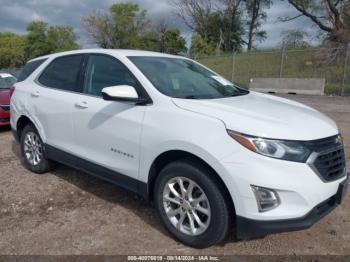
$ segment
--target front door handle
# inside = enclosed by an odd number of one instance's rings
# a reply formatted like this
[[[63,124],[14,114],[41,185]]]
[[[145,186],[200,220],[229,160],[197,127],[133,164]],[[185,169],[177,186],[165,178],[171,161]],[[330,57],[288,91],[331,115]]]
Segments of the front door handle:
[[[31,94],[32,97],[39,97],[40,96],[40,92],[38,91],[33,91]]]
[[[87,102],[83,101],[81,102],[74,103],[76,104],[74,105],[78,108],[84,109],[88,108],[88,106]]]

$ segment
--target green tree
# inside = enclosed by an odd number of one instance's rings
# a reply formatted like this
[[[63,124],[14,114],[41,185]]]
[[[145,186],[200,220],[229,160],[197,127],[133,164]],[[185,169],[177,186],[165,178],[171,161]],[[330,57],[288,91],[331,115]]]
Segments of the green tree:
[[[42,21],[32,21],[34,22],[30,22],[27,26],[27,31],[28,33],[26,37],[25,50],[26,59],[31,59],[40,56],[48,54],[50,49],[47,41],[47,37],[46,35],[48,28],[48,24]]]
[[[117,4],[113,4],[110,9],[113,18],[115,22],[115,33],[118,42],[117,47],[120,48],[139,48],[141,45],[141,40],[147,29],[150,25],[150,21],[146,17],[146,11],[144,10],[140,11],[138,4],[126,3],[119,3]]]
[[[40,56],[52,53],[63,51],[78,49],[79,45],[76,43],[77,37],[73,30],[73,28],[69,26],[50,26],[46,23],[42,21],[32,21],[27,26],[27,33],[25,44],[25,55],[26,59],[31,59]]]
[[[186,43],[185,39],[181,36],[181,34],[180,30],[176,28],[171,28],[173,29],[168,29],[164,34],[164,52],[172,54],[177,54],[181,52],[182,51],[186,51]]]
[[[76,34],[74,32],[72,27],[68,26],[52,26],[48,29],[47,34],[47,42],[49,47],[49,51],[52,52],[58,52],[72,50],[78,49],[80,48],[78,44],[76,42],[78,38]]]
[[[145,10],[140,10],[138,4],[126,3],[118,3],[111,6],[108,12],[95,12],[84,18],[82,20],[83,25],[90,35],[96,44],[103,48],[117,48],[140,49],[172,53],[176,54],[185,49],[186,40],[181,35],[180,30],[175,28],[169,28],[168,24],[164,19],[154,26],[147,17],[147,14]]]
[[[0,68],[6,68],[19,67],[23,65],[25,61],[24,49],[25,45],[25,36],[22,36],[11,33],[0,33]]]
[[[110,7],[109,12],[95,12],[82,19],[83,25],[93,39],[96,44],[103,48],[131,48],[129,49],[144,48],[148,49],[154,47],[152,43],[154,41],[152,32],[149,30],[151,23],[146,17],[146,11],[144,10],[140,11],[138,4],[126,3],[117,3],[119,4],[114,4]],[[143,42],[144,39],[147,42]]]
[[[193,57],[197,57],[206,56],[214,54],[216,48],[216,44],[207,40],[208,39],[203,39],[202,37],[198,35],[194,35],[192,38],[191,42],[190,55]]]
[[[144,33],[142,37],[140,37],[139,41],[140,41],[138,45],[137,44],[137,48],[144,50],[155,51],[160,51],[159,33],[158,35],[158,33],[154,31],[152,31]]]

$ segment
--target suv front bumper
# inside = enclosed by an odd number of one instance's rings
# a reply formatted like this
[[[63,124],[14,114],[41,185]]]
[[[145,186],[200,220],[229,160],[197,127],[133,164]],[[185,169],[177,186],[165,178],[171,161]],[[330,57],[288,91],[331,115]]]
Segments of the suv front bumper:
[[[273,220],[272,221],[256,220],[251,219],[240,216],[236,216],[237,239],[245,240],[253,238],[267,235],[267,234],[301,230],[306,229],[310,227],[325,216],[335,209],[342,201],[346,193],[348,187],[349,179],[349,174],[348,172],[346,180],[340,183],[336,194],[314,207],[309,213],[302,217],[293,219]]]

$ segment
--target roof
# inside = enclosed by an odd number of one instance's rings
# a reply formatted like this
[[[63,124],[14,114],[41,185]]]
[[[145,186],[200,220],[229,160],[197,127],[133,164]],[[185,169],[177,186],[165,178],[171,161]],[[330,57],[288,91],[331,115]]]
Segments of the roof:
[[[89,53],[98,53],[114,55],[119,55],[127,57],[128,56],[140,56],[165,57],[182,58],[184,57],[174,55],[156,52],[148,51],[137,50],[125,49],[79,49],[81,50],[76,50],[57,53],[52,54],[35,58],[29,61],[33,61],[47,58],[56,57],[64,55],[80,54]]]

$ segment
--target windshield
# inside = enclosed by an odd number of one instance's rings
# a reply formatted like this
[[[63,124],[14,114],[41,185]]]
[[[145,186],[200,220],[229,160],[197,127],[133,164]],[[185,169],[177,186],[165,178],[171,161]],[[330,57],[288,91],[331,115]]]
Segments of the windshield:
[[[128,57],[142,72],[160,92],[170,97],[192,99],[209,99],[229,97],[247,94],[248,91],[238,87],[222,77],[214,73],[200,65],[190,60],[178,58],[158,57],[142,57],[137,56],[133,57]]]
[[[13,77],[1,77],[0,75],[0,89],[8,89],[10,88],[16,83],[17,79]]]

